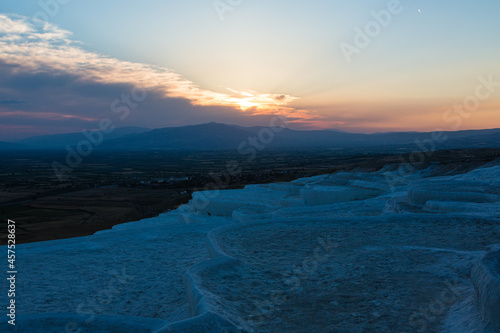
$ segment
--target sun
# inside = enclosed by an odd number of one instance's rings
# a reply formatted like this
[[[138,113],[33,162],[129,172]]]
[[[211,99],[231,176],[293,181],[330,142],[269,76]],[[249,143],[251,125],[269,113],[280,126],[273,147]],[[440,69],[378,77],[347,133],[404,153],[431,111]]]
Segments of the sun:
[[[256,92],[257,91],[247,90],[241,91],[226,87],[227,90],[231,92],[231,94],[217,94],[217,101],[222,105],[229,106],[240,109],[241,111],[254,114],[271,114],[277,112],[282,113],[285,108],[287,108],[286,105],[299,98],[288,95],[280,94],[264,94]]]
[[[243,111],[253,107],[255,107],[259,105],[258,103],[244,99],[240,100],[237,103]]]

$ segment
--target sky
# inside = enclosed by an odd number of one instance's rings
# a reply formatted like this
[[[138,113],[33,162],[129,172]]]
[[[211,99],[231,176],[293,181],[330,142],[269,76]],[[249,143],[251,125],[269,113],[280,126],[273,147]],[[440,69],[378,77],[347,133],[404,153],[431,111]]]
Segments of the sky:
[[[35,135],[75,132],[98,128],[101,119],[111,119],[117,127],[135,126],[153,128],[217,122],[247,126],[266,126],[275,115],[287,116],[291,129],[336,129],[352,132],[420,131],[500,128],[500,19],[500,2],[495,0],[464,1],[402,0],[265,0],[100,0],[20,0],[0,3],[0,140],[11,141]]]

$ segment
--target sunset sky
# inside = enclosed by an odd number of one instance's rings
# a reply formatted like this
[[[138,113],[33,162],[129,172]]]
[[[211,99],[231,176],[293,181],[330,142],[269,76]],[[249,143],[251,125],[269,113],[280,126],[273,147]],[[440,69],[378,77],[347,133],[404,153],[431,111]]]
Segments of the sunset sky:
[[[9,141],[34,135],[73,132],[96,128],[102,118],[112,118],[118,127],[135,126],[154,128],[204,123],[213,121],[246,126],[269,124],[269,119],[277,113],[289,117],[293,129],[332,128],[354,132],[458,130],[500,127],[500,1],[488,0],[465,1],[403,0],[363,0],[241,0],[141,0],[24,0],[20,1],[1,1],[0,11],[0,140]],[[459,106],[475,97],[480,91],[480,105],[469,113]],[[360,39],[359,31],[367,29],[369,34]],[[461,117],[460,125],[449,120],[453,117]],[[346,46],[357,51],[346,55]],[[123,117],[125,108],[131,111]]]

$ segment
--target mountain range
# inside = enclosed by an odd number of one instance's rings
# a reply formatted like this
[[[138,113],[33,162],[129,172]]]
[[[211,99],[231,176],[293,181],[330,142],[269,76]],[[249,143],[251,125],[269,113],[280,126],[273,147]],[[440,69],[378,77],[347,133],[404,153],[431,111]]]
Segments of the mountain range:
[[[72,146],[76,146],[81,141],[87,139],[82,132],[74,133],[60,134],[36,136],[20,140],[16,143],[25,147],[41,149],[64,149],[67,145]],[[138,134],[150,131],[148,128],[134,127],[124,127],[122,128],[118,128],[109,133],[105,134],[103,132],[103,137],[104,141],[107,141],[133,134]]]
[[[281,149],[374,149],[381,147],[395,149],[399,147],[406,148],[418,145],[430,149],[500,148],[500,129],[474,130],[439,132],[394,132],[369,134],[351,133],[332,130],[293,130],[288,128],[246,127],[216,123],[162,128],[153,130],[137,127],[128,127],[116,129],[108,134],[103,134],[104,140],[98,144],[96,148],[104,150],[127,150],[131,151],[152,149],[201,150],[225,150],[244,149],[245,147]],[[31,137],[14,143],[0,142],[0,149],[47,149],[54,150],[63,149],[67,146],[76,147],[80,141],[88,141],[88,137],[80,133],[69,133]]]

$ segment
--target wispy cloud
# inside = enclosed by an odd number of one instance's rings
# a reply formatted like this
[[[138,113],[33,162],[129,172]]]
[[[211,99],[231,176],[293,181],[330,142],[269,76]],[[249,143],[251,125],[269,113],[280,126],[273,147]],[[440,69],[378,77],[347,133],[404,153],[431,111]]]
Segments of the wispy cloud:
[[[18,35],[31,33],[35,32],[29,24],[26,24],[22,17],[15,15],[10,15],[14,17],[14,20],[5,15],[0,15],[0,33],[7,35]]]
[[[0,118],[11,117],[22,117],[27,116],[33,119],[40,119],[59,120],[74,119],[92,122],[93,121],[97,121],[100,119],[95,118],[66,114],[46,112],[35,112],[37,113],[22,111],[0,111]]]
[[[311,111],[292,108],[290,104],[299,98],[285,94],[278,94],[260,93],[253,91],[239,91],[232,89],[228,89],[224,92],[216,92],[199,88],[195,83],[166,68],[139,63],[125,61],[84,50],[78,43],[71,40],[71,33],[48,23],[41,25],[34,25],[25,17],[0,15],[0,62],[12,66],[13,73],[49,74],[72,75],[79,84],[91,82],[109,85],[125,84],[140,87],[156,93],[165,98],[179,98],[188,100],[193,106],[229,107],[246,115],[257,116],[261,115],[278,114],[286,115],[293,118],[310,120],[316,117]]]

